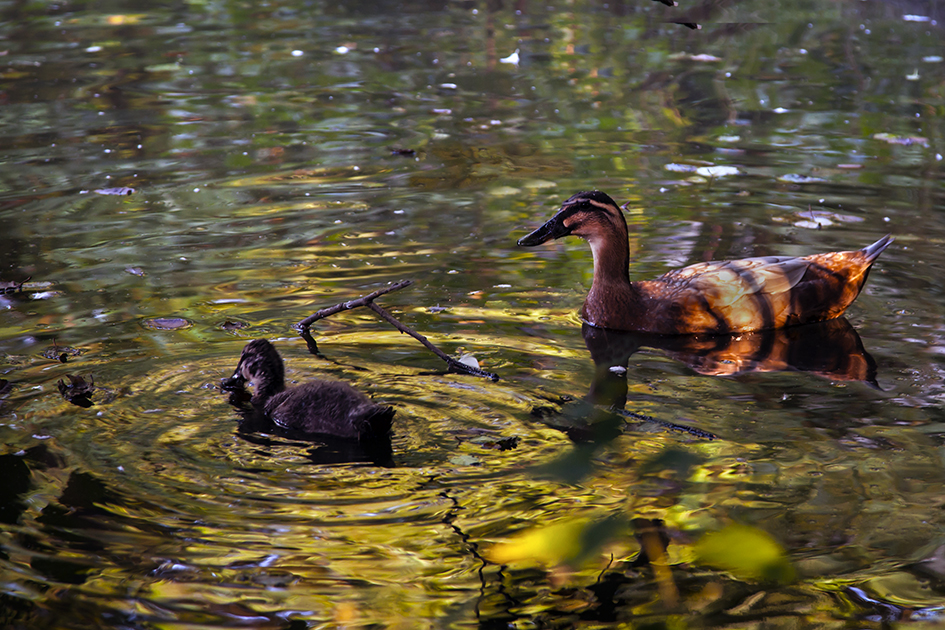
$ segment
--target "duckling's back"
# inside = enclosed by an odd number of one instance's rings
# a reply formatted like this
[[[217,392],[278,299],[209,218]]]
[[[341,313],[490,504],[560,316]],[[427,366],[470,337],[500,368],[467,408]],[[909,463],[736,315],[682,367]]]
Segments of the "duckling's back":
[[[322,434],[365,441],[386,439],[391,429],[394,408],[377,405],[366,396],[345,383],[333,381],[312,381],[277,394],[265,402],[265,412],[277,425],[290,430],[314,434]]]

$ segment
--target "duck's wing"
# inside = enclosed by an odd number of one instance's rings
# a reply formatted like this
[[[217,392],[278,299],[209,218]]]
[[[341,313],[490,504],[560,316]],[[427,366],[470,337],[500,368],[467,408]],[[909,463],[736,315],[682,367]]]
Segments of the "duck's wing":
[[[672,300],[671,316],[673,332],[683,333],[702,332],[744,332],[824,320],[839,316],[855,298],[864,284],[870,266],[878,254],[874,246],[850,252],[834,252],[803,257],[760,257],[737,260],[700,263],[670,272],[653,281],[638,283],[645,294],[656,300]]]
[[[790,293],[803,279],[809,268],[809,261],[803,258],[777,256],[700,263],[667,273],[656,280],[672,290],[679,317],[686,320],[685,328],[692,328],[686,332],[716,331],[725,332],[759,330],[783,326],[785,309],[790,306]]]
[[[720,306],[729,306],[748,296],[756,294],[779,294],[791,290],[801,281],[809,266],[809,261],[805,258],[778,256],[748,258],[736,260],[699,263],[669,272],[657,280],[673,286],[695,288],[712,291],[714,301]]]

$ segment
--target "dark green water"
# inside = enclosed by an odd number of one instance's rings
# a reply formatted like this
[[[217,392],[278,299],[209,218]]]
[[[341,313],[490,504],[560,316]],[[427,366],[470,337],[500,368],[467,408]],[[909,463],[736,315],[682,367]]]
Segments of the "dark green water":
[[[945,383],[945,175],[945,14],[936,2],[687,2],[675,8],[640,0],[633,3],[172,3],[0,2],[0,282],[26,282],[21,291],[0,297],[0,570],[0,626],[13,628],[424,627],[810,626],[871,627],[905,619],[940,621],[945,603],[942,502]],[[718,377],[757,355],[644,347],[628,359],[626,409],[658,422],[629,418],[618,437],[577,451],[555,417],[533,412],[601,387],[576,314],[591,280],[591,252],[576,238],[525,250],[514,242],[549,217],[570,194],[595,187],[627,205],[634,280],[702,260],[860,248],[887,233],[896,236],[846,317],[876,365],[876,388],[819,362],[755,362],[756,371]],[[396,408],[391,466],[286,437],[238,433],[238,415],[219,388],[249,338],[271,339],[287,361],[288,379],[340,378]],[[733,521],[753,526],[777,539],[797,574],[790,584],[776,584],[694,563],[694,542]],[[313,326],[321,357],[310,354],[292,326],[308,314],[408,277],[415,283],[378,301],[453,356],[472,354],[499,382],[445,373],[440,359],[363,308],[334,316]],[[525,560],[503,565],[491,561],[494,543],[578,519],[610,524],[570,567]],[[678,604],[670,605],[654,570],[632,565],[640,546],[624,525],[631,518],[664,519]],[[69,404],[56,387],[69,374],[95,379],[90,408]],[[834,357],[837,343],[808,330],[790,341]],[[718,436],[670,430],[673,423]],[[696,31],[668,20],[700,22]]]

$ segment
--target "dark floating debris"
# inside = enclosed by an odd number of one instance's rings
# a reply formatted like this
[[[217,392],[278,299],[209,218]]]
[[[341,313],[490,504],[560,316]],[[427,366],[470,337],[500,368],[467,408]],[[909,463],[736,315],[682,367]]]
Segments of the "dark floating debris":
[[[78,356],[82,354],[82,350],[71,347],[60,347],[54,340],[53,346],[46,349],[40,354],[45,358],[60,362],[65,364],[70,356]]]
[[[48,348],[42,352],[42,356],[45,358],[57,361],[61,363],[66,363],[68,360],[68,353],[59,351],[59,349],[55,348]]]
[[[93,403],[90,399],[95,390],[94,381],[92,377],[87,381],[81,376],[75,376],[68,374],[67,376],[70,382],[68,384],[63,380],[59,380],[57,384],[60,393],[66,401],[77,406],[85,408],[91,407]]]
[[[193,326],[194,323],[184,318],[169,317],[167,318],[153,318],[145,320],[141,323],[144,327],[153,330],[181,330],[189,328]]]
[[[227,331],[234,331],[244,329],[249,327],[248,323],[237,320],[228,319],[218,324],[218,328]]]
[[[31,276],[28,276],[27,278],[20,282],[0,281],[0,295],[4,295],[22,292],[23,286],[31,280]]]

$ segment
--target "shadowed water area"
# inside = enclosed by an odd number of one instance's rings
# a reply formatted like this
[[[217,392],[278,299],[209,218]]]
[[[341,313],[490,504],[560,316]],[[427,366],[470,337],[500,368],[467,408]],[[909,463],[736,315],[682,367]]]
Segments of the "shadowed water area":
[[[0,626],[7,628],[349,628],[706,627],[878,627],[899,620],[941,620],[945,612],[945,544],[942,483],[945,434],[945,177],[945,16],[941,3],[859,1],[581,2],[324,3],[325,2],[0,2],[0,539]],[[823,325],[718,339],[670,340],[583,327],[577,315],[592,278],[592,252],[576,237],[521,249],[515,241],[543,223],[576,191],[601,189],[626,206],[633,281],[701,261],[859,249],[888,233],[895,237],[845,318]],[[246,342],[269,338],[284,358],[289,385],[315,378],[344,380],[395,412],[389,453],[248,426],[220,382],[231,376]],[[376,301],[452,357],[471,356],[498,381],[447,372],[444,361],[364,307],[314,322],[312,351],[293,326],[318,309],[357,298],[404,278],[414,283]]]

